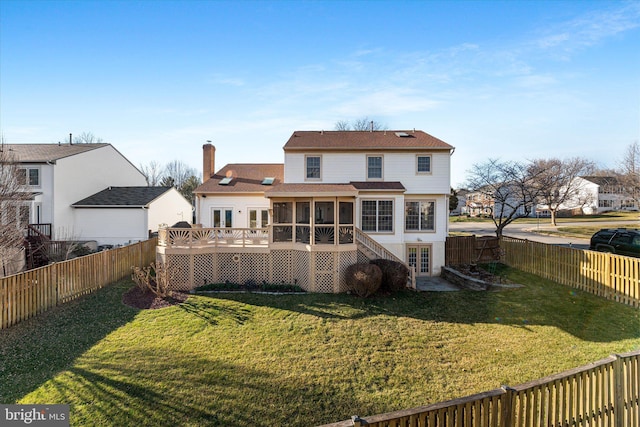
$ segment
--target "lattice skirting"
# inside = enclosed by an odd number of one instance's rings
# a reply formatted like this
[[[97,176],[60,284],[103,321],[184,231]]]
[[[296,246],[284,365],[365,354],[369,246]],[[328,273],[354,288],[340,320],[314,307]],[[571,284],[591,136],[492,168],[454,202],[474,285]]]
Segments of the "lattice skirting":
[[[273,250],[268,253],[236,253],[158,254],[158,262],[166,262],[171,276],[171,288],[175,290],[189,290],[205,284],[230,282],[243,284],[251,281],[257,283],[275,283],[296,284],[309,292],[332,293],[345,292],[344,272],[348,266],[357,262],[359,258],[357,251],[323,252],[314,252],[294,250]]]

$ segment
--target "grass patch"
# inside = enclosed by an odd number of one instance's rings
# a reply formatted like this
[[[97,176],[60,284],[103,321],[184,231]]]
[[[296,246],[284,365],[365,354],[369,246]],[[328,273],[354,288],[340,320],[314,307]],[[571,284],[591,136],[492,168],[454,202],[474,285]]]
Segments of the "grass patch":
[[[625,222],[638,221],[640,225],[640,214],[637,212],[619,211],[617,212],[611,212],[595,215],[580,215],[568,217],[557,217],[555,221],[559,224],[565,223],[582,222],[602,221],[604,222],[611,221],[618,221]],[[492,218],[486,218],[459,216],[449,216],[449,223],[460,222],[466,222],[493,223]],[[522,223],[530,223],[535,224],[540,223],[541,225],[550,224],[552,220],[548,217],[528,217],[526,218],[518,218],[513,222]]]
[[[121,304],[121,295],[133,284],[125,280],[0,333],[0,402],[71,404],[71,425],[140,426],[174,425],[187,426],[216,425],[233,426],[314,425],[347,419],[353,414],[368,415],[413,407],[543,377],[617,353],[640,349],[640,311],[512,269],[500,270],[510,280],[526,287],[502,292],[458,292],[424,293],[402,292],[389,297],[360,299],[345,295],[310,294],[274,296],[250,293],[240,294],[193,295],[181,305],[159,310],[135,310]]]

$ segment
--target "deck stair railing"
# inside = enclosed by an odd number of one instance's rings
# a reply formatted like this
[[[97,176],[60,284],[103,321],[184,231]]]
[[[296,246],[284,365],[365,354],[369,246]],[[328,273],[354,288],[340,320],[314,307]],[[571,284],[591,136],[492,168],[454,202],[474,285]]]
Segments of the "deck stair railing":
[[[408,286],[415,289],[415,269],[409,265],[383,246],[369,236],[359,228],[355,227],[356,233],[356,242],[358,249],[370,259],[385,259],[398,262],[406,266],[409,270]]]

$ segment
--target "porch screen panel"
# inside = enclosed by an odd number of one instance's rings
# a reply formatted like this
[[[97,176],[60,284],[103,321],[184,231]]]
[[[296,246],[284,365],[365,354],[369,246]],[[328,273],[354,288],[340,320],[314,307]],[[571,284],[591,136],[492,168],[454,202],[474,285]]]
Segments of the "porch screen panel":
[[[353,237],[354,231],[353,222],[353,218],[354,202],[339,202],[339,213],[338,217],[339,221],[339,243],[344,244],[353,243]]]
[[[273,220],[274,224],[273,229],[273,242],[291,242],[293,233],[293,202],[275,202],[273,205]]]
[[[311,217],[310,208],[310,202],[296,202],[296,242],[300,243],[309,244],[310,242],[310,221]]]
[[[315,224],[314,231],[314,244],[333,244],[335,240],[335,227],[334,225],[335,221],[334,214],[335,204],[332,202],[314,202],[314,220]]]

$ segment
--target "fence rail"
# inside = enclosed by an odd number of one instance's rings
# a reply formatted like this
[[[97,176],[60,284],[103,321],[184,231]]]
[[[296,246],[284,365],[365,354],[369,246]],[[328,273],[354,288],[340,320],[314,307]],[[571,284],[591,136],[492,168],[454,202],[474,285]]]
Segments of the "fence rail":
[[[640,350],[620,355],[614,355],[591,364],[514,387],[504,387],[466,397],[421,407],[362,418],[355,416],[350,420],[327,424],[321,427],[348,427],[353,426],[386,427],[391,426],[414,427],[524,427],[551,426],[584,426],[623,427],[640,425]]]
[[[551,245],[503,236],[500,242],[504,255],[503,261],[510,266],[554,281],[569,286],[634,307],[640,307],[640,259],[611,254]]]
[[[130,275],[132,266],[146,266],[155,260],[155,251],[157,240],[155,238],[127,246],[52,264],[6,277],[0,279],[0,329],[6,328],[48,310],[53,307],[70,301]]]

